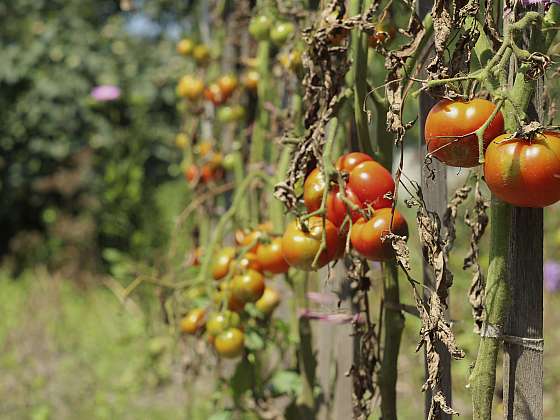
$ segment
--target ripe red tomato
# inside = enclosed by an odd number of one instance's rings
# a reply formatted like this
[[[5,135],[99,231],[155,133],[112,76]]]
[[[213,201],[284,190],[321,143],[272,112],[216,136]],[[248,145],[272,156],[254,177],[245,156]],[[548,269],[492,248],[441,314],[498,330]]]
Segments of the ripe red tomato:
[[[194,334],[203,328],[205,323],[205,313],[204,309],[197,308],[190,311],[186,316],[181,319],[180,324],[180,328],[181,332],[188,334]]]
[[[320,168],[314,168],[309,174],[306,178],[304,184],[304,192],[303,196],[305,205],[308,211],[311,212],[318,210],[321,206],[323,193],[325,186],[325,182],[322,174]]]
[[[211,83],[204,91],[204,95],[206,99],[210,101],[216,106],[218,106],[225,102],[226,98],[223,94],[221,89],[219,85],[216,83]]]
[[[484,173],[486,182],[493,194],[502,200],[515,206],[524,207],[542,208],[560,201],[560,133],[547,132],[537,135],[531,140],[527,140],[515,138],[507,140],[507,134],[497,137],[488,147],[485,157]]]
[[[364,153],[360,152],[352,152],[347,154],[340,156],[337,160],[335,165],[337,170],[350,173],[357,165],[363,162],[368,161],[373,161],[372,157]]]
[[[263,295],[265,288],[265,284],[263,275],[257,271],[250,269],[242,274],[239,274],[234,277],[231,284],[232,296],[236,299],[243,302],[256,302]]]
[[[225,247],[220,250],[213,258],[212,275],[215,280],[219,280],[225,277],[229,272],[231,263],[233,262],[236,253],[235,248],[231,247]]]
[[[280,295],[276,290],[266,286],[263,296],[254,304],[259,311],[268,316],[276,309],[280,302]]]
[[[347,213],[346,205],[342,199],[342,195],[337,186],[329,192],[327,197],[326,210],[326,216],[337,228],[341,226]],[[354,192],[348,186],[345,188],[346,198],[352,203],[361,208],[362,204]],[[353,222],[362,217],[358,211],[350,211],[351,217]]]
[[[259,263],[264,271],[275,274],[285,273],[289,270],[289,266],[284,259],[282,252],[282,240],[279,236],[270,241],[270,243],[263,243],[259,245],[256,255]]]
[[[439,160],[449,166],[462,167],[473,167],[479,165],[479,154],[478,141],[475,134],[468,135],[483,126],[496,108],[492,102],[479,98],[468,101],[452,101],[444,98],[432,108],[427,116],[425,128],[425,137],[429,152]],[[483,135],[485,148],[495,138],[503,132],[504,126],[503,115],[499,111]]]
[[[242,247],[247,247],[254,244],[249,250],[249,252],[256,253],[258,248],[260,244],[259,240],[263,235],[272,231],[272,226],[271,222],[260,223],[253,231],[239,229],[236,231],[234,236],[237,244]]]
[[[351,243],[355,250],[363,256],[371,260],[378,261],[388,260],[394,256],[394,252],[390,242],[388,241],[383,242],[381,238],[390,231],[389,226],[391,223],[391,208],[383,208],[374,212],[373,216],[370,220],[360,219],[352,226],[350,237]],[[408,236],[408,227],[406,221],[398,211],[395,211],[392,226],[392,232],[401,236]]]
[[[365,161],[355,166],[350,173],[348,184],[349,188],[354,192],[358,199],[362,202],[364,206],[369,205],[376,209],[392,206],[392,200],[384,197],[388,193],[393,193],[395,188],[394,182],[390,172],[377,162],[373,161]]]
[[[190,183],[197,181],[200,176],[200,172],[196,165],[189,165],[184,171],[184,175],[187,181]]]
[[[321,217],[313,216],[306,221],[308,231],[304,231],[299,220],[292,221],[287,227],[282,239],[282,251],[284,258],[289,265],[307,271],[311,271],[322,267],[335,258],[339,252],[340,246],[340,238],[336,226],[327,219],[325,219],[326,249],[319,256],[317,267],[312,266],[315,257],[320,248],[322,238],[323,226],[323,221]]]
[[[220,356],[228,358],[234,358],[239,356],[243,353],[244,345],[244,333],[240,329],[236,328],[230,328],[215,337],[214,344],[216,350]]]

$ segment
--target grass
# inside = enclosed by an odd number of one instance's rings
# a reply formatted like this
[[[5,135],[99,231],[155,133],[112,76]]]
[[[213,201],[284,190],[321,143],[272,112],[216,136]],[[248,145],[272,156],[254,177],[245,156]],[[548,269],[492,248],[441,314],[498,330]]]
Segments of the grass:
[[[173,374],[173,361],[166,349],[173,347],[169,337],[154,335],[153,326],[140,311],[133,311],[122,306],[107,288],[94,286],[84,290],[76,288],[72,283],[38,270],[28,272],[16,280],[0,272],[0,307],[3,315],[0,325],[0,395],[7,396],[0,399],[0,418],[25,420],[70,419],[159,419],[180,418],[185,402],[180,378]]]

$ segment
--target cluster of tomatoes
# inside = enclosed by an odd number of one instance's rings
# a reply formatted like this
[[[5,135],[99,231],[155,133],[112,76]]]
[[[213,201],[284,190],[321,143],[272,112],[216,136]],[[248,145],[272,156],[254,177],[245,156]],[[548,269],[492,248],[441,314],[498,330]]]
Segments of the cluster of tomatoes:
[[[195,185],[201,182],[206,184],[212,182],[214,182],[222,178],[224,170],[223,163],[224,159],[221,153],[217,151],[211,141],[203,141],[194,148],[196,159],[199,165],[193,164],[187,165],[184,170],[184,175],[186,179],[191,185]],[[183,132],[176,136],[176,144],[182,148],[188,146],[188,140]]]
[[[440,161],[450,166],[459,167],[473,167],[479,165],[479,150],[478,139],[475,133],[493,116],[483,134],[483,145],[485,153],[484,178],[489,188],[494,195],[505,202],[520,207],[542,208],[560,201],[560,134],[550,131],[535,134],[529,138],[517,138],[504,133],[504,118],[493,103],[483,99],[478,98],[468,101],[455,101],[444,99],[437,103],[430,111],[426,119],[425,136],[429,152]]]
[[[181,322],[181,329],[184,333],[197,334],[205,328],[209,339],[219,355],[227,358],[240,356],[244,347],[244,334],[240,314],[246,318],[246,305],[251,303],[262,317],[269,317],[280,303],[280,292],[265,284],[265,277],[288,272],[289,266],[283,258],[281,238],[272,234],[272,226],[268,223],[259,225],[256,229],[248,231],[238,230],[235,235],[237,247],[224,247],[217,251],[212,260],[211,273],[217,284],[213,299],[215,305],[225,309],[212,313],[206,321],[206,310],[198,308],[190,311]],[[196,250],[193,264],[198,264],[201,256],[200,250]]]
[[[350,231],[350,241],[354,250],[367,259],[378,261],[390,260],[394,255],[390,241],[384,240],[385,235],[391,232],[401,236],[408,236],[408,229],[406,221],[398,211],[392,209],[392,196],[395,186],[391,173],[366,153],[352,152],[338,158],[335,165],[338,176],[345,182],[344,191],[340,190],[337,180],[326,180],[319,168],[313,169],[305,179],[303,198],[309,217],[292,221],[288,226],[282,239],[284,257],[289,265],[304,270],[315,270],[340,257],[344,252],[348,231]],[[319,215],[325,193],[324,218]],[[323,237],[325,242],[321,251]]]

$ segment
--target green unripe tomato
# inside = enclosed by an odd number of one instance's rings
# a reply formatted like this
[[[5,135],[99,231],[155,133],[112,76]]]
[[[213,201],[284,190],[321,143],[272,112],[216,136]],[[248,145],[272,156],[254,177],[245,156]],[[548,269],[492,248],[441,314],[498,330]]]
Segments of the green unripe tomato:
[[[235,165],[236,158],[235,154],[231,153],[226,155],[225,156],[223,160],[222,165],[225,170],[233,170],[233,169]]]
[[[219,121],[223,123],[229,123],[237,121],[243,119],[245,115],[245,111],[244,107],[240,105],[234,106],[223,106],[218,110],[217,115]]]
[[[235,115],[233,107],[229,106],[223,106],[218,109],[217,113],[217,117],[220,122],[225,123],[229,123],[234,121],[235,119]]]
[[[245,109],[242,105],[237,105],[233,107],[234,119],[237,121],[244,119],[246,114]]]
[[[238,326],[240,322],[240,318],[238,314],[234,312],[230,311],[222,311],[224,312],[214,313],[208,318],[206,329],[209,335],[218,336],[216,335],[220,334],[229,328],[233,328]]]
[[[252,18],[249,25],[249,32],[256,40],[261,41],[268,39],[272,23],[270,18],[265,15],[260,15]]]
[[[270,37],[273,43],[278,46],[283,45],[293,34],[295,30],[294,25],[290,22],[278,22],[272,29],[270,33]]]

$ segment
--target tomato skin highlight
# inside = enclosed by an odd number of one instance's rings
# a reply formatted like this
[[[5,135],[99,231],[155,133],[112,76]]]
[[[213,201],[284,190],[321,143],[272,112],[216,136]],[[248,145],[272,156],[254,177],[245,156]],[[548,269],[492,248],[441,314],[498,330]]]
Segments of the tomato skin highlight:
[[[235,358],[239,356],[243,353],[244,345],[244,333],[240,329],[236,328],[231,328],[216,336],[214,342],[214,346],[219,355],[226,358]]]
[[[324,190],[326,186],[322,172],[319,168],[314,168],[309,174],[306,178],[304,184],[304,192],[303,197],[305,205],[308,211],[311,212],[318,210],[321,206]]]
[[[470,101],[452,101],[448,99],[441,99],[428,113],[425,126],[425,138],[429,152],[440,161],[450,166],[459,167],[473,167],[479,165],[479,159],[478,140],[475,134],[467,135],[481,128],[497,107],[493,103],[484,99],[476,98]],[[504,127],[504,121],[502,113],[498,112],[486,130],[483,137],[485,149],[494,138],[503,133]]]
[[[315,270],[325,265],[336,257],[340,248],[340,238],[337,229],[334,224],[327,219],[325,219],[326,250],[321,253],[318,259],[317,267],[312,266],[315,256],[320,249],[323,227],[323,220],[321,217],[313,216],[306,221],[309,232],[303,231],[300,221],[296,220],[289,223],[282,238],[282,250],[284,258],[289,265],[305,271],[310,271]]]
[[[352,227],[350,235],[351,244],[357,252],[366,258],[375,261],[385,261],[394,257],[394,252],[389,241],[382,242],[382,237],[390,232],[389,226],[391,222],[391,208],[384,208],[376,211],[371,219],[367,220],[363,218],[359,219]],[[396,209],[393,217],[392,230],[393,233],[401,236],[408,236],[408,226],[406,220]]]
[[[214,256],[211,271],[212,269],[212,275],[215,280],[220,280],[225,277],[229,272],[230,266],[234,259],[236,251],[232,246],[223,248]]]
[[[217,82],[223,96],[226,97],[230,97],[237,87],[238,83],[237,78],[233,75],[227,74],[229,75],[224,75],[219,78]]]
[[[180,329],[182,333],[190,334],[194,334],[203,328],[205,323],[205,313],[204,309],[197,308],[190,311],[186,316],[181,319],[180,324]]]
[[[347,154],[340,156],[337,160],[335,164],[336,170],[341,171],[350,172],[359,164],[366,161],[373,161],[372,157],[364,153],[360,152],[352,152]]]
[[[283,256],[282,249],[282,237],[277,237],[272,239],[270,243],[259,245],[256,253],[258,262],[259,262],[263,271],[274,274],[288,273],[289,267]]]
[[[364,206],[369,205],[376,209],[378,209],[392,206],[392,200],[384,197],[387,193],[393,193],[395,188],[395,184],[390,172],[380,164],[374,161],[366,161],[357,165],[350,173],[348,184],[349,188],[354,192],[358,199]]]
[[[240,322],[240,318],[237,313],[226,310],[222,312],[214,313],[210,316],[206,324],[206,332],[210,335],[215,336],[223,332],[227,329],[233,327],[237,327]]]
[[[232,280],[231,286],[232,290],[232,296],[239,301],[246,303],[249,302],[255,302],[262,297],[265,289],[265,284],[263,275],[257,271],[250,269],[245,272],[246,273],[236,275]]]
[[[507,140],[508,134],[497,137],[488,147],[485,157],[484,172],[485,180],[492,193],[505,202],[520,207],[543,208],[560,201],[560,133],[546,132],[542,134],[537,134],[534,139],[528,140],[515,138]]]
[[[204,90],[204,82],[200,79],[194,76],[190,75],[185,75],[180,79],[176,89],[178,96],[186,98],[190,100],[195,100],[199,98],[202,94]]]

